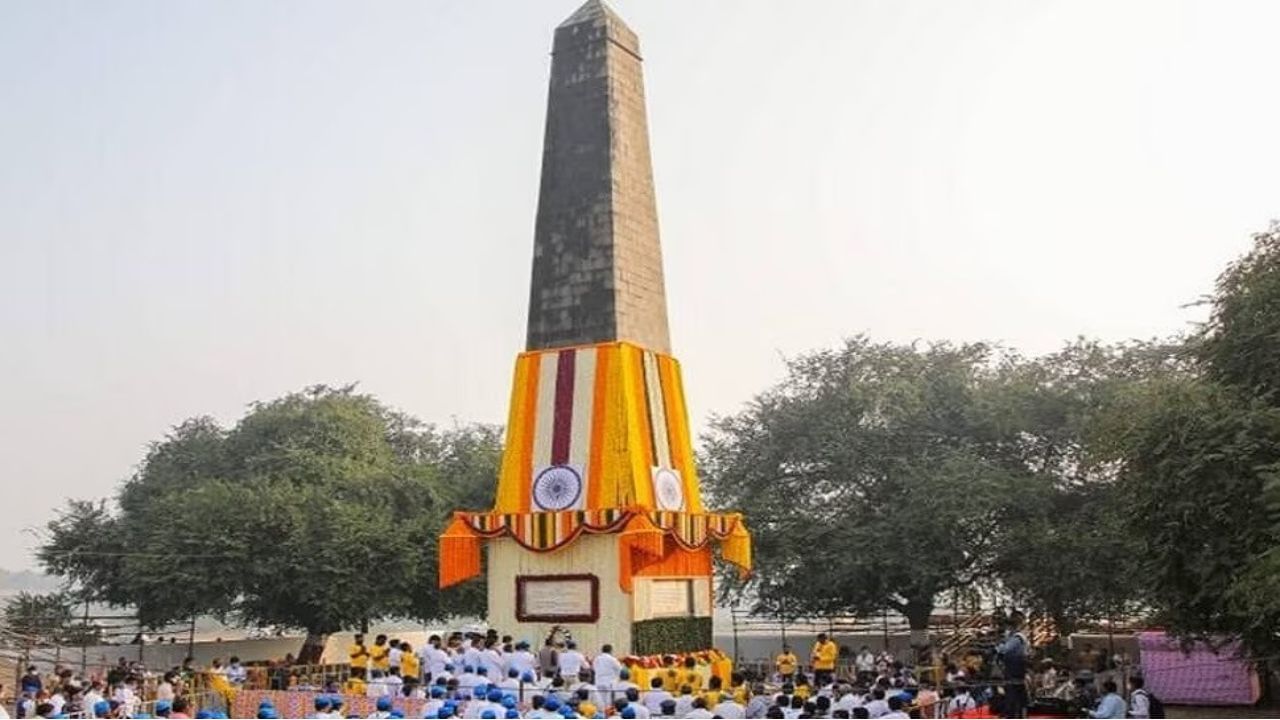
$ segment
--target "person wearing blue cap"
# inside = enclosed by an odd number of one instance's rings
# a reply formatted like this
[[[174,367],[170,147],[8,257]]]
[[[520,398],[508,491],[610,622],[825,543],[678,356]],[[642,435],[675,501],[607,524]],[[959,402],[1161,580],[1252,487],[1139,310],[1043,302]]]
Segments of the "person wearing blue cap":
[[[264,708],[260,708],[257,714],[257,718],[261,720],[273,720],[279,717],[275,710],[271,707],[266,707]]]
[[[511,692],[517,692],[520,688],[520,673],[517,668],[511,667],[507,672],[505,678],[497,684],[497,687],[504,691]]]
[[[497,720],[497,716],[496,712],[490,709],[486,709],[481,712],[480,717],[481,720]]]
[[[563,705],[560,709],[561,716],[567,720],[569,720],[580,717],[575,709],[570,705]]]
[[[888,698],[887,705],[890,711],[880,717],[890,720],[906,719],[910,717],[905,710],[907,705],[902,696],[899,694]]]
[[[534,695],[530,701],[531,709],[526,717],[537,720],[548,720],[554,716],[546,711],[544,706],[546,699],[543,695]]]
[[[211,720],[215,716],[211,711],[205,710],[199,710],[195,716],[196,720]]]
[[[457,676],[458,689],[460,696],[464,699],[469,699],[473,696],[474,688],[482,682],[482,678],[477,674],[474,666],[468,665],[463,667],[461,674]]]
[[[639,691],[640,689],[638,685],[631,681],[631,671],[624,666],[618,671],[618,679],[613,685],[613,690],[616,695],[625,694],[628,690],[633,688]]]
[[[172,710],[172,706],[169,700],[157,700],[154,707],[155,713],[158,717],[165,718],[169,717]]]
[[[390,717],[390,712],[392,708],[392,699],[388,696],[383,696],[376,699],[376,711],[367,717],[378,720],[385,720]]]
[[[95,702],[92,708],[94,717],[99,718],[106,718],[110,716],[111,712],[111,706],[109,702],[105,700]]]
[[[507,671],[516,670],[517,677],[526,673],[532,673],[537,666],[538,660],[536,656],[530,651],[530,642],[522,640],[515,644],[513,652],[505,658]]]
[[[519,711],[513,708],[507,710],[504,717],[508,720],[512,720],[520,717]]]

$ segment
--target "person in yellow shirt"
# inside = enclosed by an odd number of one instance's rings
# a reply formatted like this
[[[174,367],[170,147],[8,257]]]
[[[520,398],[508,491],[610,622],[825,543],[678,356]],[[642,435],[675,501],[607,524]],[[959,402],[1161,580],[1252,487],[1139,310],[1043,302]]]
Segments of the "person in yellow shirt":
[[[345,695],[365,697],[367,686],[364,680],[359,676],[352,674],[343,685],[343,691]]]
[[[402,641],[400,645],[401,655],[401,677],[407,681],[410,677],[416,681],[421,681],[421,665],[420,660],[413,650],[410,644]]]
[[[364,643],[364,638],[363,634],[356,634],[351,645],[349,647],[348,652],[351,669],[351,676],[364,678],[367,674],[367,670],[369,659],[369,653],[367,648]]]
[[[807,701],[812,697],[812,688],[807,677],[802,673],[798,673],[793,690],[795,696]]]
[[[811,660],[814,672],[814,683],[819,687],[824,687],[833,681],[836,664],[838,657],[838,646],[824,633],[820,633],[813,648]]]
[[[789,645],[784,644],[781,652],[775,659],[775,667],[776,671],[780,677],[780,682],[785,683],[793,681],[798,665],[798,658],[792,651]]]
[[[369,658],[372,670],[379,671],[385,674],[390,670],[390,648],[387,642],[387,636],[383,634],[379,634],[375,639],[375,643],[369,650]]]
[[[684,665],[685,669],[680,676],[680,687],[689,686],[694,694],[699,693],[704,684],[703,674],[697,670],[697,662],[694,657],[690,656],[685,659]]]
[[[707,690],[702,693],[707,708],[713,708],[720,704],[725,695],[721,678],[717,676],[713,676],[708,681],[707,686]]]
[[[751,694],[750,689],[746,683],[745,676],[740,672],[734,672],[731,676],[731,689],[730,691],[735,702],[745,707],[749,702],[751,698]]]
[[[675,657],[668,655],[663,658],[663,668],[660,675],[662,682],[663,690],[674,695],[679,692],[680,684],[680,673],[676,663]]]

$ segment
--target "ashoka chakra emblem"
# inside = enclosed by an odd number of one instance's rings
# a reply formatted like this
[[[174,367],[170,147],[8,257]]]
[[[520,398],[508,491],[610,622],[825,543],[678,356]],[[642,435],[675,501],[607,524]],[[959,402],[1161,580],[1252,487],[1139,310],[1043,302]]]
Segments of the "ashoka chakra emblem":
[[[684,500],[683,485],[678,474],[671,469],[663,468],[656,471],[654,475],[654,482],[658,507],[664,510],[674,511],[683,510]]]
[[[534,503],[543,511],[562,511],[573,507],[577,504],[582,493],[583,481],[577,470],[567,465],[555,465],[542,470],[534,480],[533,493]]]

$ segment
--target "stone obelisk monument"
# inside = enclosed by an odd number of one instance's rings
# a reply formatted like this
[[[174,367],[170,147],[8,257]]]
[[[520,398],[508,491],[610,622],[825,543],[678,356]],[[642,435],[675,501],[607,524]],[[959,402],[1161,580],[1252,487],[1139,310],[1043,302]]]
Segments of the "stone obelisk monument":
[[[555,29],[535,239],[526,351],[517,359],[502,468],[492,512],[458,512],[440,540],[440,584],[445,587],[481,574],[481,544],[487,544],[489,624],[534,641],[556,624],[569,629],[587,649],[611,642],[618,654],[708,649],[711,641],[712,542],[721,543],[721,557],[748,572],[751,540],[740,515],[704,511],[692,450],[680,368],[671,353],[645,105],[640,48],[636,34],[601,0],[590,0]]]
[[[528,350],[625,340],[657,352],[670,353],[663,274],[649,144],[640,50],[637,35],[602,2],[588,2],[557,28],[555,34],[537,216],[528,330]]]

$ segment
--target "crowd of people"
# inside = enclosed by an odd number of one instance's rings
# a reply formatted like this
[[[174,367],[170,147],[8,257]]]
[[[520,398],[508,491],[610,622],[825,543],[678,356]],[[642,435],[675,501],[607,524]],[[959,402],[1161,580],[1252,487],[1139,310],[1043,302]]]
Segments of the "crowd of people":
[[[71,668],[56,663],[48,674],[41,674],[35,665],[29,665],[19,680],[13,706],[17,718],[137,718],[151,716],[173,718],[210,717],[193,708],[196,682],[202,676],[230,688],[244,685],[248,671],[238,657],[231,657],[227,665],[217,658],[205,669],[196,669],[193,658],[187,658],[181,665],[162,672],[151,671],[141,663],[121,657],[114,666],[94,676],[84,677]],[[7,711],[0,704],[0,718],[7,717]]]
[[[1016,622],[995,649],[1001,671],[997,682],[969,659],[959,664],[944,663],[942,672],[920,672],[884,651],[875,654],[866,646],[844,657],[832,638],[819,633],[805,662],[785,645],[768,673],[718,671],[692,657],[663,657],[661,667],[629,668],[608,644],[588,654],[558,628],[537,648],[494,631],[431,636],[421,647],[380,634],[370,643],[358,634],[347,650],[348,675],[308,689],[316,694],[310,717],[325,719],[354,717],[399,718],[412,706],[414,717],[469,720],[615,718],[833,719],[858,718],[1024,717],[1029,703],[1048,697],[1071,701],[1093,718],[1160,717],[1158,702],[1143,689],[1141,678],[1131,679],[1126,699],[1113,679],[1088,684],[1072,680],[1049,662],[1029,673],[1030,645]],[[189,661],[156,677],[122,658],[103,678],[85,681],[66,668],[43,677],[32,668],[21,678],[17,717],[178,718],[226,716],[213,709],[193,707],[191,687],[195,669]],[[224,666],[217,658],[202,676],[229,691],[244,685],[249,673],[236,657]],[[272,700],[264,699],[257,709],[257,718],[282,717]]]

